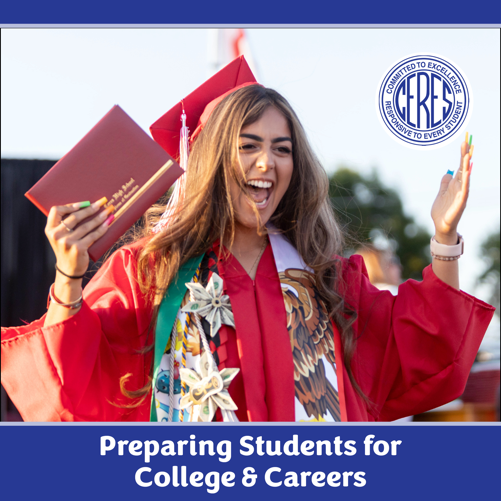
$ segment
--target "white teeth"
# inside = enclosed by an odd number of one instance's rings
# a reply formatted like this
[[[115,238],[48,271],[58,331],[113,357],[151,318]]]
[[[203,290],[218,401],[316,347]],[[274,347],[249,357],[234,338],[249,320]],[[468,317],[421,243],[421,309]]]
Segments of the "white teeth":
[[[256,206],[260,207],[261,206],[265,206],[263,205],[267,202],[267,198],[266,197],[263,201],[258,203],[259,202],[256,202]]]
[[[265,188],[267,189],[272,187],[272,183],[268,181],[256,180],[252,180],[247,182],[247,184],[255,187],[261,188]]]

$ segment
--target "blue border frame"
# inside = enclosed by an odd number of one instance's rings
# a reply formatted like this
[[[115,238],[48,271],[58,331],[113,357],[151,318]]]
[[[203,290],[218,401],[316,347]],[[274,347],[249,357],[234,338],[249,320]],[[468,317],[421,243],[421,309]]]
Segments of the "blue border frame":
[[[5,0],[0,11],[0,25],[4,27],[19,25],[41,26],[96,25],[106,26],[129,25],[242,25],[279,26],[284,24],[389,26],[430,25],[501,26],[501,5],[488,0],[445,2],[421,3],[390,0],[384,4],[367,0],[350,3],[314,0],[298,6],[291,4],[282,5],[258,0],[250,2],[192,0],[188,2],[161,0],[142,2],[126,0],[88,0],[84,3],[71,3],[66,0],[49,1],[21,0]],[[264,493],[266,498],[280,491],[291,499],[304,499],[305,494],[334,494],[343,499],[365,499],[372,494],[384,495],[386,500],[399,499],[422,499],[424,494],[431,499],[467,499],[475,497],[490,498],[498,495],[498,475],[494,465],[500,463],[501,426],[450,426],[422,427],[413,425],[382,428],[367,423],[356,427],[341,426],[335,434],[356,435],[355,429],[366,435],[370,433],[391,435],[396,438],[406,435],[415,444],[395,462],[405,474],[401,478],[383,461],[376,461],[377,467],[368,466],[374,475],[366,488],[328,491],[313,488],[283,489],[263,488],[230,490],[217,499],[252,498]],[[102,461],[94,449],[96,433],[118,434],[127,429],[131,439],[139,437],[153,438],[174,436],[174,430],[160,426],[140,424],[128,428],[116,425],[63,425],[47,426],[24,423],[17,426],[0,423],[2,485],[0,489],[1,495],[29,499],[49,494],[52,499],[88,499],[93,493],[99,499],[139,499],[138,489],[130,486],[130,476],[121,470],[126,462],[119,458]],[[267,433],[264,426],[216,427],[196,429],[198,438],[226,437],[246,433],[255,435]],[[294,433],[326,434],[329,428],[293,425],[272,427],[273,439]],[[313,469],[315,461],[305,460],[299,469]],[[203,491],[185,491],[198,497],[212,497]],[[351,463],[342,461],[337,467],[342,471],[351,468]],[[174,495],[184,497],[183,490],[175,490]],[[175,435],[188,432],[175,429]],[[448,445],[439,445],[446,440]],[[143,490],[140,494],[151,494]]]
[[[390,0],[383,3],[366,0],[351,2],[320,0],[294,4],[254,0],[250,2],[236,2],[232,0],[195,0],[185,1],[153,0],[142,2],[135,0],[90,0],[80,3],[63,0],[5,0],[0,11],[0,25],[23,24],[50,24],[54,25],[83,24],[130,25],[147,24],[188,24],[195,25],[256,24],[263,25],[304,24],[353,24],[382,25],[435,24],[447,25],[462,24],[501,24],[501,4],[488,0],[478,0],[474,3],[464,0],[458,0],[452,3],[444,0],[432,2],[409,2]]]
[[[476,425],[442,426],[430,423],[401,426],[382,424],[289,425],[199,424],[137,425],[69,424],[37,425],[25,423],[18,425],[0,426],[0,439],[4,453],[0,455],[1,486],[0,491],[5,499],[41,499],[45,494],[56,500],[118,499],[122,501],[144,499],[215,499],[205,487],[139,486],[135,479],[138,469],[147,468],[142,475],[141,481],[152,482],[156,473],[165,471],[172,477],[184,467],[189,476],[193,471],[222,473],[228,471],[235,472],[235,486],[221,487],[217,495],[217,500],[271,499],[277,495],[285,496],[290,501],[307,499],[311,496],[353,501],[383,498],[388,501],[409,501],[457,499],[495,499],[498,495],[498,470],[501,445],[501,427]],[[313,472],[348,472],[346,486],[312,486]],[[287,472],[309,472],[302,487],[271,486],[265,480],[265,473],[276,467],[270,477],[273,482],[283,481]],[[258,476],[255,485],[248,487],[242,485],[243,471],[250,466]],[[214,441],[214,455],[200,455],[199,440]],[[175,443],[172,456],[159,453],[164,440],[171,440]],[[159,445],[158,453],[150,457],[145,456],[145,448],[154,449],[145,441],[156,441]],[[388,443],[388,454],[381,456],[374,452],[379,440]],[[366,485],[354,486],[355,472],[363,472]],[[331,454],[326,454],[324,444],[318,450],[318,440],[331,443]],[[138,454],[130,453],[129,444],[139,440]],[[257,442],[260,437],[271,444],[270,450],[264,442],[260,455]],[[297,440],[296,455],[290,445],[285,452],[285,443]],[[185,440],[183,455],[179,455],[178,440]],[[400,441],[393,456],[389,444]],[[118,443],[128,439],[120,456]],[[278,440],[281,455],[267,454],[276,450]],[[365,440],[370,434],[372,442],[366,449]],[[229,441],[224,448],[216,449],[222,441]],[[254,447],[253,454],[240,440]],[[341,440],[338,450],[334,445],[336,440]],[[313,446],[302,448],[310,440]],[[349,450],[346,441],[354,441]]]

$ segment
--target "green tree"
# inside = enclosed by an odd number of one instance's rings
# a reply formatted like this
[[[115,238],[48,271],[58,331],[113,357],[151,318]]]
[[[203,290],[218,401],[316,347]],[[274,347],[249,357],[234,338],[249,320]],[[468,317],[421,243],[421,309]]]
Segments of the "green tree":
[[[340,167],[330,178],[330,186],[329,195],[337,215],[347,234],[348,254],[353,252],[358,243],[372,243],[378,247],[390,246],[395,252],[399,258],[403,267],[402,274],[403,279],[412,278],[422,280],[422,269],[430,263],[429,244],[431,236],[426,230],[416,224],[413,218],[404,213],[402,202],[400,197],[396,191],[383,185],[374,169],[371,175],[365,176],[348,168]]]
[[[498,230],[488,236],[481,245],[481,257],[486,262],[487,268],[477,280],[478,284],[485,284],[489,285],[491,289],[489,303],[496,307],[496,313],[499,317],[500,299],[500,231]]]

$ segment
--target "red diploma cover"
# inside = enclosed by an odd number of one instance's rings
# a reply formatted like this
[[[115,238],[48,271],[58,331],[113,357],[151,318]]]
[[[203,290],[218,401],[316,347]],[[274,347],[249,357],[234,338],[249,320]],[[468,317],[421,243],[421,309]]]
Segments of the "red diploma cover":
[[[95,202],[105,196],[108,201],[101,210],[110,205],[115,206],[114,219],[105,235],[95,242],[89,249],[89,255],[96,262],[154,202],[163,195],[184,171],[163,148],[156,143],[118,106],[114,106],[91,130],[81,141],[53,166],[51,170],[24,195],[46,215],[52,206],[85,201]]]

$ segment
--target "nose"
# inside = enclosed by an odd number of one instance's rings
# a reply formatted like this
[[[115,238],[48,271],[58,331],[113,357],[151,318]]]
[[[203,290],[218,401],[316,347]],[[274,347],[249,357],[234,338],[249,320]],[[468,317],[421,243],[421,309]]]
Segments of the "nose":
[[[257,168],[263,172],[267,172],[267,171],[272,169],[275,168],[275,160],[271,151],[265,150],[263,150],[259,156],[256,163]]]

